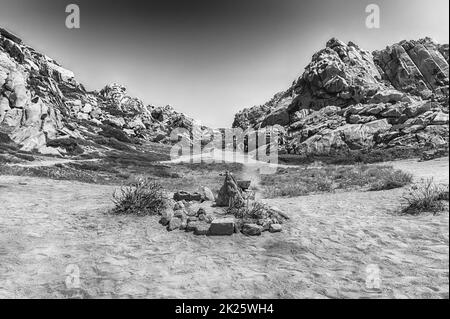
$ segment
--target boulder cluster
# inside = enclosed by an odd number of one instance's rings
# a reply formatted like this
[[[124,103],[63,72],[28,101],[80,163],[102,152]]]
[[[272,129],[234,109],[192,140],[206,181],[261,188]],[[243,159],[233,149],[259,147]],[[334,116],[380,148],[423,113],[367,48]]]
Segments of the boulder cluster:
[[[118,84],[109,84],[99,91],[87,91],[83,85],[76,81],[74,73],[64,68],[54,60],[26,45],[21,39],[4,29],[0,28],[0,132],[7,134],[26,151],[36,151],[46,154],[65,155],[66,149],[59,147],[53,141],[63,139],[88,140],[105,130],[120,130],[116,135],[124,136],[121,140],[130,141],[136,138],[146,141],[161,143],[170,143],[170,132],[176,128],[183,128],[190,131],[194,124],[194,120],[176,111],[170,106],[159,107],[145,104],[139,99],[128,95],[126,88]]]
[[[244,188],[249,184],[245,181],[236,181],[228,171],[225,175],[224,183],[217,197],[217,199],[209,188],[203,187],[201,193],[191,193],[183,191],[176,192],[173,197],[175,199],[161,215],[159,223],[167,228],[168,231],[180,230],[188,232],[192,232],[196,235],[219,236],[229,236],[235,233],[241,233],[248,236],[258,236],[267,231],[273,233],[281,232],[283,223],[289,218],[285,214],[275,207],[270,207],[262,203],[256,201],[251,197],[251,192],[242,188],[237,185],[244,185]]]
[[[428,38],[415,41],[404,41],[373,53],[363,50],[351,42],[347,44],[333,38],[326,44],[326,48],[316,53],[300,78],[286,91],[276,94],[272,100],[263,105],[244,110],[236,114],[233,127],[250,128],[256,129],[276,125],[281,126],[284,130],[280,145],[280,151],[295,154],[316,154],[321,155],[350,150],[397,147],[432,148],[438,149],[448,147],[448,125],[449,121],[448,108],[449,84],[448,45],[440,45]]]

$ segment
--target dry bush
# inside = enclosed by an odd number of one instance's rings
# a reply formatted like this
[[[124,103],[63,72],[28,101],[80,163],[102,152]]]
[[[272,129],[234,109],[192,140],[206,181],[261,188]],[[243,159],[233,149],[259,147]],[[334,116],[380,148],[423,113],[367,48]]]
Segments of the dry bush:
[[[360,163],[370,164],[379,163],[403,159],[416,158],[421,152],[431,150],[427,148],[401,147],[392,147],[394,148],[382,149],[374,149],[358,150],[344,151],[326,155],[317,155],[311,154],[305,155],[283,154],[278,155],[280,164],[297,165],[311,164],[315,162],[321,162],[330,165],[354,165]],[[448,156],[448,147],[438,154],[438,157]]]
[[[271,221],[271,223],[282,224],[286,220],[290,218],[287,215],[277,209],[273,208],[268,205],[258,201],[251,200],[251,202],[247,202],[247,205],[242,206],[238,207],[232,207],[228,208],[228,213],[234,215],[237,219],[245,221],[250,222],[258,223],[258,221]]]
[[[111,211],[116,214],[132,214],[141,216],[148,215],[156,215],[162,212],[166,207],[168,201],[162,186],[158,183],[146,178],[140,178],[134,183],[126,187],[122,187],[118,193],[116,191],[113,195],[113,201],[116,207]]]
[[[47,146],[57,148],[57,147],[64,148],[70,156],[71,155],[78,155],[84,153],[83,149],[79,146],[77,140],[73,138],[59,138],[61,139],[56,139],[47,141]]]
[[[410,184],[412,182],[413,178],[412,174],[407,173],[400,170],[391,171],[387,170],[380,170],[376,172],[377,180],[371,185],[370,190],[373,191],[389,190],[403,187]]]
[[[449,189],[448,185],[436,185],[433,181],[433,179],[429,179],[412,186],[403,197],[405,204],[401,212],[402,214],[415,215],[423,213],[431,213],[436,214],[444,211],[447,207],[444,202],[449,200]]]

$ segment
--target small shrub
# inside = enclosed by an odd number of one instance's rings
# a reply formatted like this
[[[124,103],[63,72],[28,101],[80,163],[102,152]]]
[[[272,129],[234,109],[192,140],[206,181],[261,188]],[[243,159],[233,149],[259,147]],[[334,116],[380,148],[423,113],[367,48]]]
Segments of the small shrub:
[[[59,147],[63,148],[71,155],[78,155],[83,153],[83,149],[79,146],[76,140],[72,138],[64,138],[60,139],[49,140],[46,145],[49,147],[55,147],[55,148]]]
[[[131,148],[124,143],[117,140],[118,139],[113,138],[109,138],[101,136],[94,138],[94,142],[101,145],[113,148],[117,150],[124,151],[131,151]]]
[[[132,143],[132,141],[125,132],[120,129],[107,125],[102,125],[102,130],[99,134],[105,137],[112,138],[114,138],[119,141],[126,143]]]
[[[0,165],[0,175],[27,176],[34,177],[47,178],[57,180],[73,180],[82,182],[87,183],[97,183],[101,180],[95,176],[86,172],[76,170],[66,166],[62,165],[35,167],[25,167],[4,165]]]
[[[105,172],[115,174],[121,173],[113,167],[102,161],[97,161],[99,162],[88,162],[68,163],[67,166],[68,166],[75,169],[84,171],[101,172]]]
[[[264,190],[264,194],[267,198],[288,197],[304,196],[312,192],[305,185],[301,185],[297,184],[298,185],[280,184],[282,185],[270,186],[265,186]]]
[[[13,142],[7,134],[0,132],[0,143],[3,144],[8,144],[13,143]]]
[[[22,153],[14,153],[14,156],[20,159],[32,162],[33,161],[36,159],[31,155]]]
[[[403,187],[411,183],[414,177],[410,174],[399,170],[391,171],[385,170],[381,170],[380,175],[378,180],[372,184],[369,190],[374,191],[389,190]]]
[[[156,215],[163,211],[166,207],[167,199],[161,185],[146,178],[141,178],[136,182],[126,187],[122,187],[119,193],[113,193],[113,200],[115,207],[112,212],[116,214],[133,214],[142,216],[147,215]]]
[[[15,158],[11,157],[12,156],[0,154],[0,165],[8,164],[12,163],[16,163],[21,162]]]
[[[406,204],[402,210],[402,214],[415,215],[428,212],[435,214],[444,211],[446,207],[443,201],[448,201],[449,191],[448,186],[438,185],[435,184],[432,179],[427,179],[429,180],[423,181],[419,184],[412,186],[411,189],[402,197]]]
[[[440,149],[434,149],[422,152],[421,156],[420,157],[420,161],[428,161],[433,160],[439,158],[445,157],[449,155],[449,149],[448,144],[447,146]]]

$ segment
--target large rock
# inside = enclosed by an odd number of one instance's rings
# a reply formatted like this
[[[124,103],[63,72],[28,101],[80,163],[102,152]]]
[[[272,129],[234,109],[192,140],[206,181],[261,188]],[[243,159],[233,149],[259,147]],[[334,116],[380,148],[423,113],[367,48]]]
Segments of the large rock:
[[[399,91],[395,90],[383,90],[378,92],[371,98],[369,102],[372,103],[396,103],[401,101],[405,98],[405,94]]]
[[[283,113],[283,109],[287,107],[292,101],[293,96],[292,94],[292,90],[287,90],[289,91],[277,93],[270,101],[263,105],[255,106],[251,108],[245,109],[235,115],[233,126],[235,128],[240,128],[244,129],[251,128],[261,127],[267,116],[270,118],[264,123],[272,123],[273,119],[280,118],[284,121],[288,120]],[[271,111],[275,111],[274,115]],[[279,112],[274,110],[279,109]]]
[[[440,51],[440,47],[429,38],[425,38],[417,41],[403,41],[388,47],[384,50],[378,51],[374,53],[375,61],[379,67],[383,70],[386,77],[397,89],[405,92],[420,95],[426,97],[432,91],[437,91],[448,85],[449,74],[448,63]]]
[[[274,233],[281,232],[282,230],[282,225],[278,224],[271,224],[269,230],[269,232]]]
[[[180,229],[183,223],[182,219],[180,218],[175,217],[170,220],[170,221],[167,228],[170,231],[174,231],[172,230]]]
[[[203,223],[199,222],[195,227],[194,231],[194,235],[198,235],[200,236],[204,235],[208,235],[210,227],[210,225],[208,224]]]
[[[174,194],[173,199],[178,202],[179,201],[188,201],[186,202],[195,201],[202,201],[203,197],[202,194],[195,192],[196,193],[191,193],[184,191],[179,191],[175,193]]]
[[[216,205],[220,207],[240,207],[244,204],[244,200],[242,196],[242,192],[232,174],[226,171],[225,176],[224,184],[219,191],[216,201]]]
[[[274,123],[284,126],[286,133],[280,144],[280,151],[298,154],[327,154],[344,152],[355,149],[387,148],[406,144],[410,147],[424,147],[424,145],[437,145],[449,137],[422,132],[430,125],[441,125],[448,122],[449,69],[448,64],[448,45],[439,45],[427,38],[416,41],[403,41],[371,54],[351,42],[347,44],[333,38],[326,44],[326,48],[315,53],[302,75],[288,90],[276,94],[267,104],[240,111],[236,116],[233,126],[244,128],[258,128]]]
[[[7,112],[11,110],[8,99],[4,97],[0,97],[0,123],[2,122]]]
[[[259,225],[255,224],[244,224],[242,227],[241,231],[244,235],[251,236],[260,236],[263,230],[263,227]]]
[[[21,108],[25,107],[30,100],[31,96],[30,92],[26,89],[26,80],[23,73],[18,70],[13,70],[9,75],[6,81],[6,85],[12,92],[9,98],[11,105],[16,108]]]
[[[11,40],[17,44],[22,44],[22,40],[17,36],[11,32],[3,28],[0,28],[0,35],[6,38],[7,39]]]
[[[207,187],[202,187],[202,194],[205,199],[205,200],[209,201],[213,201],[213,202],[215,201],[215,197],[212,191]]]
[[[1,126],[9,129],[12,129],[20,127],[21,122],[23,115],[23,111],[24,110],[15,108],[16,109],[12,109],[4,114],[3,119],[1,123]]]
[[[276,110],[265,117],[265,118],[262,122],[261,126],[263,127],[270,126],[279,125],[284,126],[288,125],[290,121],[290,117],[287,108],[281,108],[277,110]]]
[[[438,112],[434,117],[432,123],[434,125],[439,125],[448,124],[449,122],[449,114],[446,114],[442,112]]]
[[[333,130],[326,129],[320,134],[316,134],[299,144],[297,148],[297,153],[316,154],[329,154],[340,150],[357,149],[363,149],[372,147],[376,141],[375,137],[379,134],[387,131],[393,126],[388,123],[386,119],[382,119],[364,124],[348,124],[337,128]]]
[[[160,222],[163,226],[167,226],[174,217],[174,211],[171,209],[169,208],[165,210],[162,213],[161,217]]]
[[[364,124],[360,124],[354,125],[349,124],[337,129],[337,131],[341,133],[346,144],[351,148],[366,148],[371,146],[374,141],[374,135],[382,133],[388,131],[392,127],[385,118],[381,120],[379,120]]]
[[[56,64],[48,61],[46,66],[50,76],[54,79],[59,82],[68,82],[74,79],[75,76],[73,72],[62,67]]]
[[[232,235],[234,232],[234,225],[235,223],[234,218],[220,218],[222,219],[217,219],[213,220],[210,226],[209,231],[209,235],[214,236],[223,236]]]

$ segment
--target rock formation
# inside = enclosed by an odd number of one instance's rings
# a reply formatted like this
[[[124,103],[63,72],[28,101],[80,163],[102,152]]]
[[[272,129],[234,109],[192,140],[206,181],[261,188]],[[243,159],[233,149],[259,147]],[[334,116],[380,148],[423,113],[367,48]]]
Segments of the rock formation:
[[[170,132],[176,128],[192,129],[194,121],[183,114],[177,112],[170,106],[159,107],[146,105],[138,98],[130,97],[124,87],[118,84],[110,84],[98,92],[87,91],[83,85],[76,80],[73,72],[66,69],[49,57],[36,51],[10,32],[0,27],[0,131],[10,136],[13,141],[20,145],[22,150],[61,155],[67,154],[63,147],[51,147],[58,144],[51,141],[64,139],[83,140],[91,141],[93,137],[102,135],[102,131],[114,132],[118,136],[123,136],[118,140],[130,142],[134,139],[163,143],[170,143]]]
[[[266,104],[241,111],[235,116],[233,127],[256,128],[278,125],[282,127],[281,151],[298,154],[328,154],[342,151],[392,147],[437,148],[448,147],[448,108],[449,82],[448,45],[438,44],[428,38],[415,41],[403,41],[371,54],[351,42],[346,44],[336,39],[328,41],[325,48],[316,53],[300,78],[285,91],[277,94]],[[9,31],[0,28],[0,133],[8,136],[24,150],[57,155],[70,155],[70,150],[75,149],[79,152],[95,152],[98,144],[122,148],[116,141],[132,144],[145,142],[172,143],[170,133],[176,128],[192,131],[195,121],[169,106],[158,107],[144,104],[140,99],[129,96],[125,88],[118,84],[109,84],[99,91],[89,91],[76,80],[73,72],[64,68],[56,61],[26,45],[22,40]],[[210,129],[199,126],[198,136],[209,136]],[[192,138],[187,132],[172,136],[177,142],[181,136],[188,141]]]
[[[235,117],[233,127],[250,128],[258,128],[275,125],[283,125],[286,135],[281,151],[298,154],[328,154],[341,151],[396,147],[439,148],[448,146],[448,106],[449,82],[448,45],[440,45],[427,38],[416,41],[404,41],[373,53],[367,52],[351,42],[347,44],[333,38],[326,44],[326,48],[316,53],[300,78],[286,91],[276,94],[272,100],[265,104],[241,111]]]
[[[218,195],[216,199],[216,205],[219,207],[234,207],[238,208],[244,206],[244,199],[242,195],[242,192],[232,174],[226,171],[224,183],[219,191]]]

